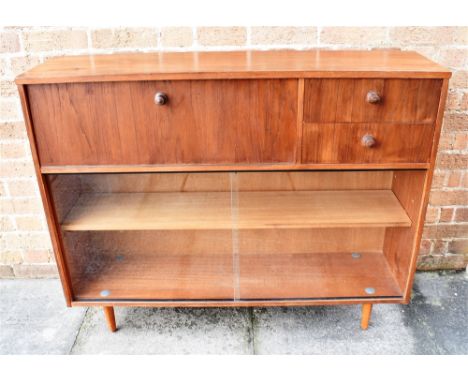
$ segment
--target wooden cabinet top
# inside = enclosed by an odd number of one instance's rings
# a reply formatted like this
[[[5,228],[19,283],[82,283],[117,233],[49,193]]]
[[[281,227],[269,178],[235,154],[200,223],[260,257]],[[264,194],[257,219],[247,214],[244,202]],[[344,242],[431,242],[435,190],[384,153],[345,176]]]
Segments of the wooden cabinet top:
[[[271,51],[190,52],[131,53],[125,54],[70,56],[53,58],[17,77],[16,82],[20,84],[115,81],[187,79],[225,79],[258,78],[352,78],[358,77],[377,78],[381,77],[392,78],[449,78],[451,74],[449,70],[435,63],[415,52],[394,50],[352,51],[308,50],[299,51],[287,50]]]

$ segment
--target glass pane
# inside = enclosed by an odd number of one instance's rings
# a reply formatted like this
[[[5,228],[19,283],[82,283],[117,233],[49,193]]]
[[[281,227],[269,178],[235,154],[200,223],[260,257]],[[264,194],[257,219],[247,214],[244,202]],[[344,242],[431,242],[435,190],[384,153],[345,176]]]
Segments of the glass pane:
[[[327,299],[350,297],[370,297],[369,290],[373,295],[394,296],[401,294],[391,270],[383,253],[383,245],[386,226],[393,225],[409,226],[411,222],[391,190],[392,172],[330,172],[297,171],[293,172],[246,172],[237,174],[236,186],[237,198],[238,233],[235,237],[239,272],[237,297],[242,300]]]
[[[173,173],[169,174],[109,174],[57,175],[49,176],[49,181],[54,197],[58,218],[61,224],[66,259],[70,271],[74,297],[79,300],[108,299],[162,299],[175,300],[198,299],[233,299],[232,228],[230,186],[231,179],[229,173]]]
[[[247,300],[332,299],[350,297],[400,296],[401,292],[395,278],[395,266],[389,254],[397,249],[386,250],[384,237],[409,229],[411,222],[392,190],[393,171],[291,171],[287,172],[237,172],[49,175],[48,179],[61,227],[66,259],[71,277],[73,293],[76,300],[215,300],[238,301]]]

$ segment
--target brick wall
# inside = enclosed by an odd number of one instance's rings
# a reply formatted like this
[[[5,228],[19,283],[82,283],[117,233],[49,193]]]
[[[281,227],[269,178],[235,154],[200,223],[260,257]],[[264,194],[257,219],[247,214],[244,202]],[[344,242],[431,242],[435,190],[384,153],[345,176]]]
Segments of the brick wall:
[[[453,71],[436,169],[424,231],[419,264],[419,269],[466,268],[468,257],[468,27],[368,27],[364,28],[348,27],[199,27],[91,29],[87,28],[29,28],[7,27],[0,30],[1,39],[0,54],[0,200],[1,204],[0,255],[0,277],[49,277],[57,274],[37,186],[17,93],[13,80],[16,75],[53,56],[68,54],[107,53],[123,51],[196,50],[215,50],[288,48],[364,49],[397,47],[407,50],[415,50],[443,65],[450,67]]]

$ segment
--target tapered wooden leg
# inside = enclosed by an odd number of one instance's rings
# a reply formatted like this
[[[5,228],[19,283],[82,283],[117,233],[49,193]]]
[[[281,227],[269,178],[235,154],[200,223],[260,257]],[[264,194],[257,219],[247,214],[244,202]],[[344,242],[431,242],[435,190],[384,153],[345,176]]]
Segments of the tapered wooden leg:
[[[364,303],[362,306],[362,312],[361,325],[361,329],[366,330],[368,327],[371,315],[372,309],[372,305],[374,304],[368,303]]]
[[[103,308],[107,324],[111,332],[115,332],[117,328],[116,327],[116,323],[115,319],[114,308],[112,307],[107,306],[103,307]]]

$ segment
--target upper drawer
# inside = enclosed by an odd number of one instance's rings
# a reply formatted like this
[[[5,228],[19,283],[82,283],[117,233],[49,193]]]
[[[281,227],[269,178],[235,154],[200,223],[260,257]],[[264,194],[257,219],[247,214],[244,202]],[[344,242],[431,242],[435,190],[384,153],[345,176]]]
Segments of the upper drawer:
[[[304,107],[304,121],[312,123],[323,122],[383,122],[416,123],[432,123],[436,117],[442,84],[442,80],[416,79],[312,79],[305,80]]]
[[[159,81],[155,82],[118,82],[29,85],[28,92],[33,122],[41,165],[183,164],[258,163],[291,162],[295,160],[297,121],[297,80],[268,80]],[[155,95],[158,91],[167,94],[167,101],[163,106],[155,103]]]

